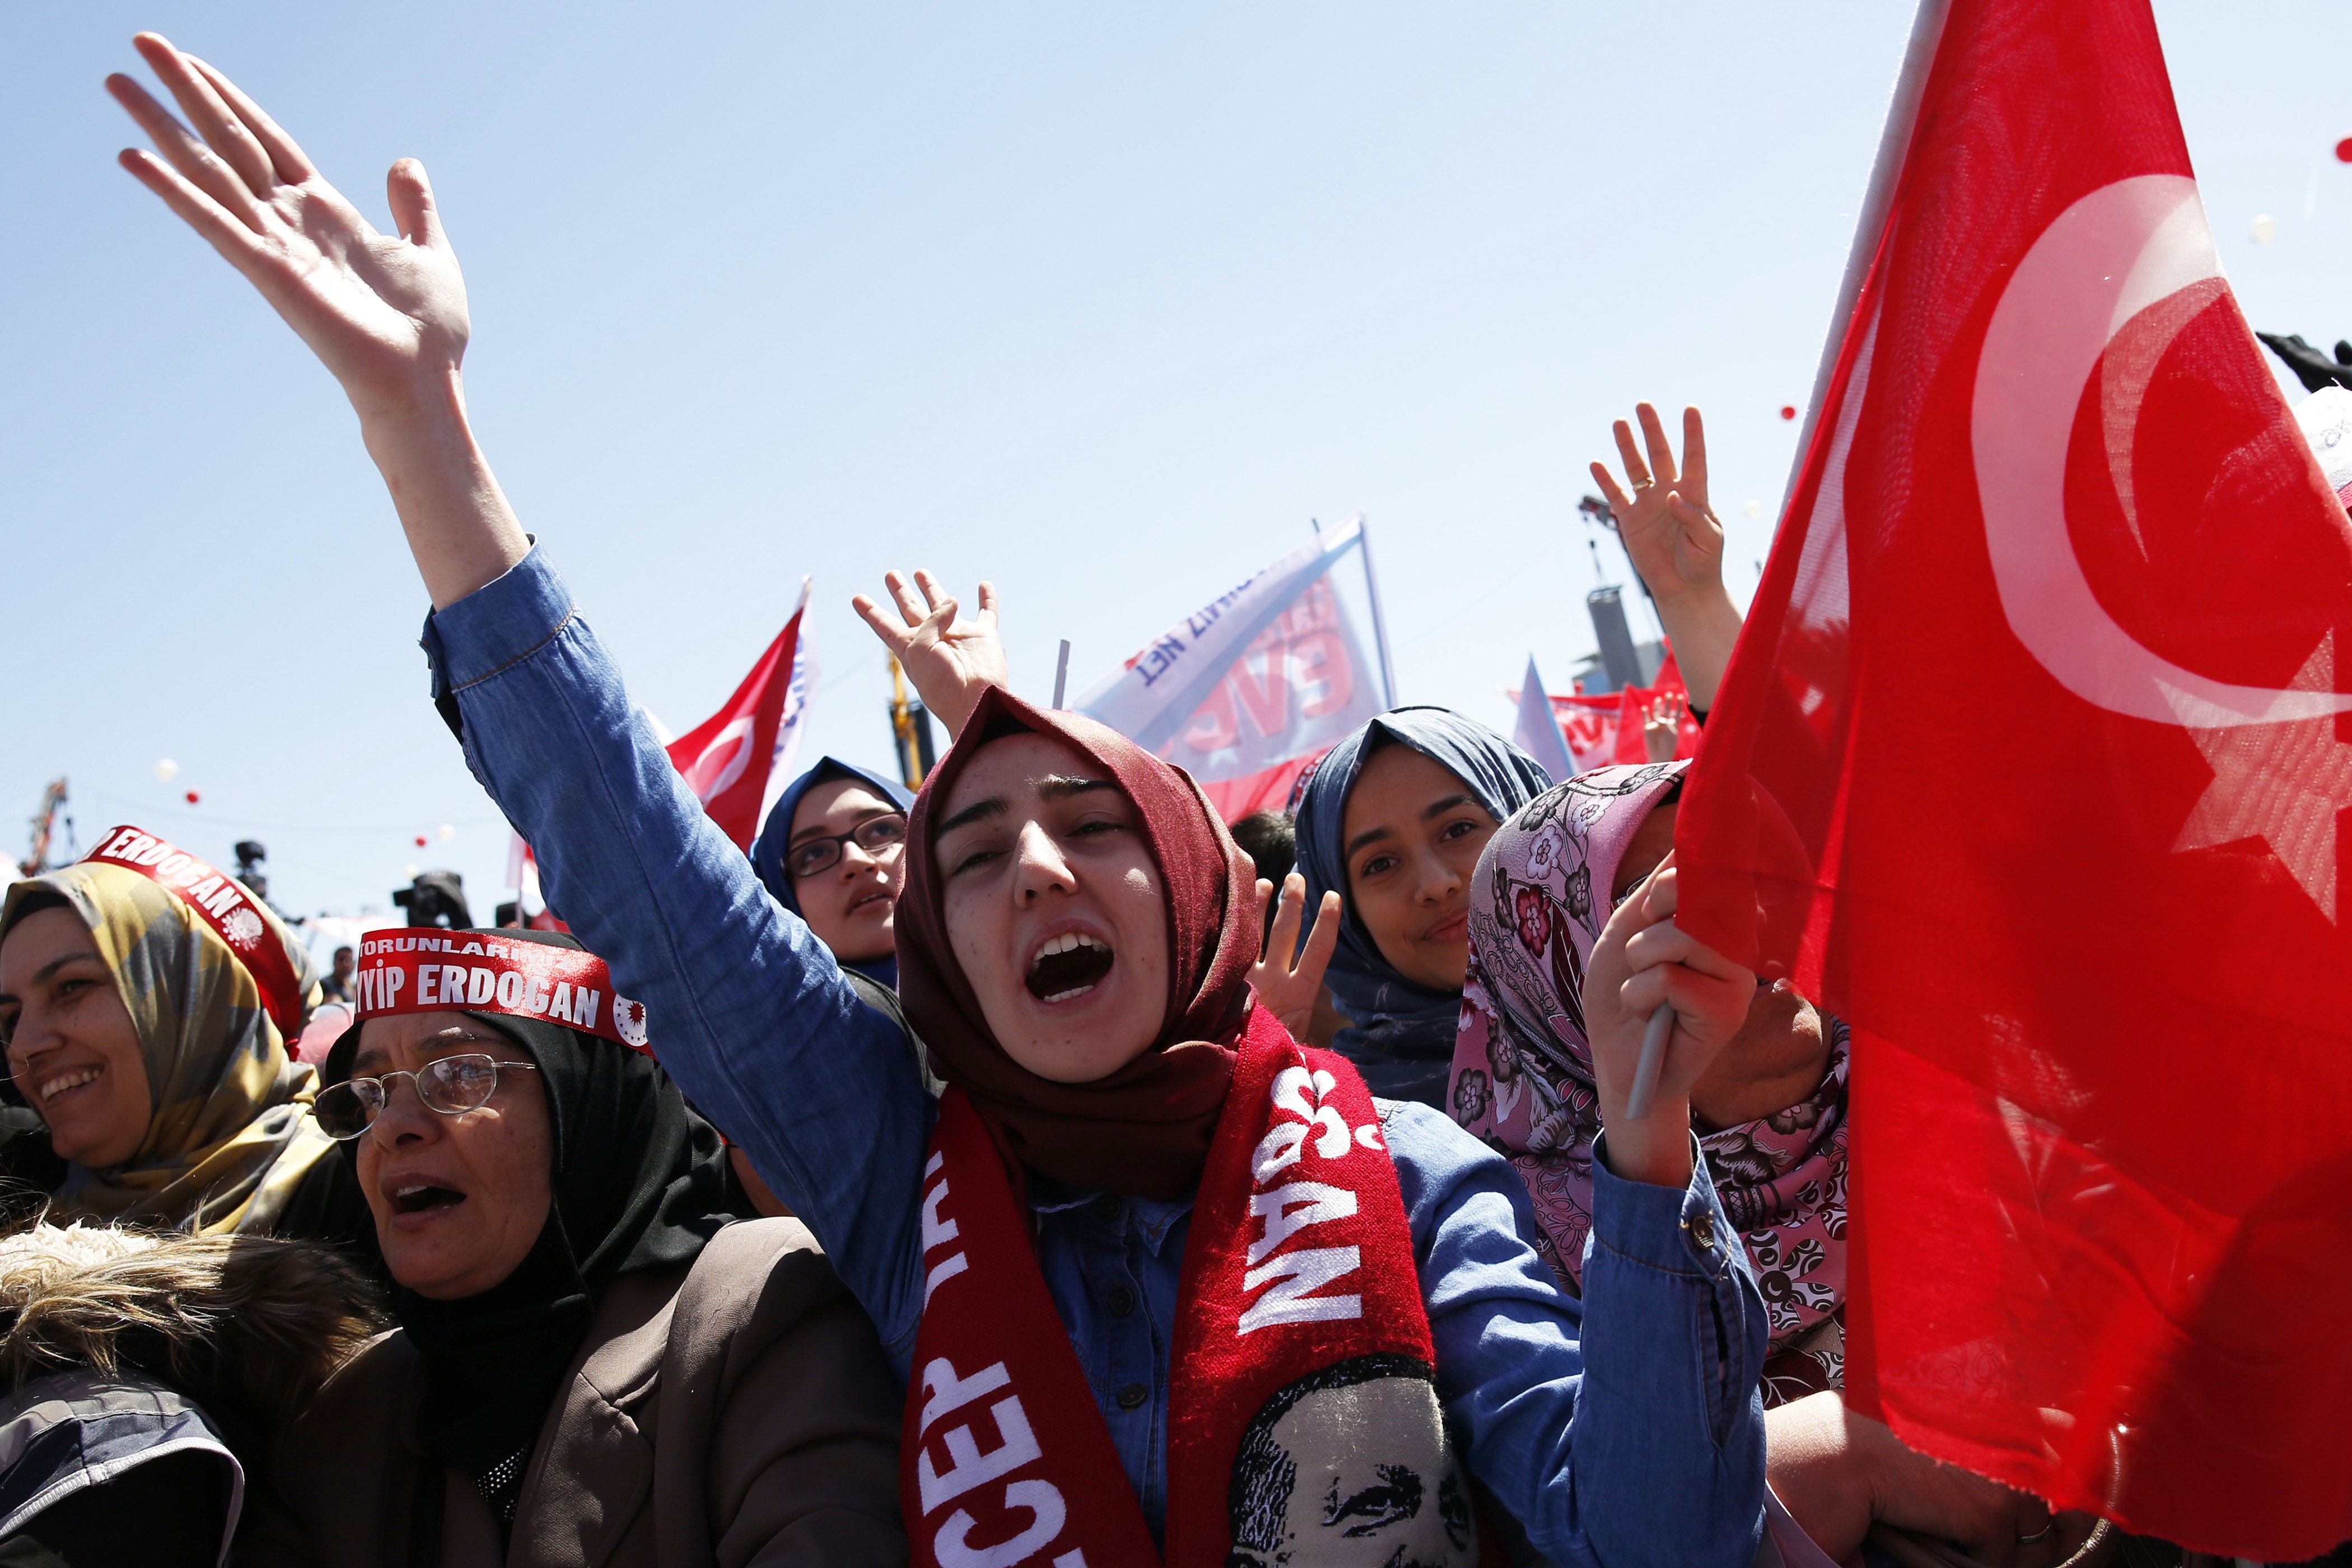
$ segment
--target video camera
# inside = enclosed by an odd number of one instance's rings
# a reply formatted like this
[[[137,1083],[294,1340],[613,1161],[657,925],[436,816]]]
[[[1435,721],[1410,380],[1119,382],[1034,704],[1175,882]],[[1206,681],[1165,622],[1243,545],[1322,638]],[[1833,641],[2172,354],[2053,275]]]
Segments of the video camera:
[[[409,927],[469,928],[473,923],[463,889],[461,874],[449,870],[434,870],[416,875],[408,888],[392,890],[392,903],[406,910]]]

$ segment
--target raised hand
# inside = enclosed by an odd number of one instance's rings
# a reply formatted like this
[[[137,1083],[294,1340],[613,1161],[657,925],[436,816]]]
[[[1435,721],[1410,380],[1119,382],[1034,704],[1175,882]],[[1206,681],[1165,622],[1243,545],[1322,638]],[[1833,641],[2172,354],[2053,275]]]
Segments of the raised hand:
[[[106,87],[153,141],[162,156],[141,149],[124,150],[119,161],[246,276],[331,370],[357,405],[414,396],[418,384],[458,366],[470,332],[465,286],[420,163],[407,158],[392,166],[387,193],[398,234],[381,235],[322,177],[292,139],[217,70],[153,34],[142,34],[133,44],[179,104],[194,133],[131,78],[116,73]]]
[[[1248,974],[1260,1003],[1270,1010],[1297,1041],[1308,1042],[1326,969],[1338,943],[1341,900],[1337,889],[1327,890],[1303,949],[1297,944],[1306,895],[1306,879],[1295,870],[1286,877],[1272,927],[1260,959]],[[1268,879],[1255,879],[1254,921],[1264,930],[1265,911],[1275,888]],[[1236,850],[1235,879],[1253,877],[1254,868],[1247,856]]]
[[[887,573],[885,582],[897,613],[865,594],[852,597],[852,607],[896,657],[929,712],[940,719],[952,739],[959,735],[987,686],[1009,684],[1009,669],[998,632],[995,590],[988,581],[978,584],[979,613],[968,619],[959,618],[959,604],[929,572],[918,569],[911,584],[898,571]]]
[[[221,73],[154,34],[141,34],[133,44],[188,117],[185,125],[127,75],[108,77],[107,88],[152,139],[162,154],[126,149],[119,161],[250,280],[339,381],[359,416],[369,449],[384,476],[436,606],[446,605],[498,577],[528,552],[529,544],[466,426],[459,369],[470,330],[465,287],[420,163],[406,158],[393,165],[386,184],[396,234],[379,234],[319,173],[293,140]]]
[[[1688,1094],[1744,1024],[1757,989],[1755,974],[1680,931],[1674,923],[1678,877],[1671,852],[1654,872],[1616,907],[1595,946],[1584,978],[1583,1005],[1611,1169],[1629,1179],[1682,1187],[1691,1179]],[[1651,1013],[1670,1004],[1675,1018],[1649,1115],[1638,1121],[1626,1118],[1625,1106]]]
[[[1684,710],[1683,700],[1677,692],[1661,692],[1644,710],[1643,734],[1646,759],[1653,764],[1672,761],[1679,746],[1681,721]]]
[[[1709,507],[1704,424],[1696,406],[1684,410],[1684,458],[1679,468],[1656,408],[1645,401],[1635,407],[1648,457],[1636,447],[1632,428],[1623,419],[1614,422],[1613,433],[1628,481],[1622,488],[1604,462],[1592,462],[1591,470],[1611,509],[1629,556],[1655,599],[1663,601],[1720,584],[1725,531]]]
[[[1656,408],[1645,401],[1636,405],[1646,457],[1626,421],[1615,421],[1612,433],[1627,476],[1622,487],[1603,462],[1592,462],[1590,470],[1609,505],[1628,554],[1654,598],[1661,624],[1672,642],[1694,707],[1710,709],[1742,623],[1723,585],[1724,529],[1709,506],[1705,435],[1699,410],[1689,406],[1684,414],[1684,450],[1679,467]]]

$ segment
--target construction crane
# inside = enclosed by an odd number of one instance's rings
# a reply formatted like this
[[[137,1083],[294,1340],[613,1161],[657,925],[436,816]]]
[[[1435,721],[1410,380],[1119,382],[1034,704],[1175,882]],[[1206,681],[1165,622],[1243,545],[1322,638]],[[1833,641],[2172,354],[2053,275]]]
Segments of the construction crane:
[[[43,792],[40,806],[31,820],[29,857],[18,864],[20,874],[29,878],[72,862],[76,839],[72,821],[67,810],[68,796],[67,778],[61,776],[49,784]],[[61,819],[68,848],[64,858],[52,861],[50,854]]]

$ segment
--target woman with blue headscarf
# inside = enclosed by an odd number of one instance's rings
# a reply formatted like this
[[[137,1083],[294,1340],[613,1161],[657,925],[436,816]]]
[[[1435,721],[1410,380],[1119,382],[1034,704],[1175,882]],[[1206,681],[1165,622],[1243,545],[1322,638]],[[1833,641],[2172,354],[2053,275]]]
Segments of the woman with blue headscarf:
[[[1327,889],[1340,892],[1345,917],[1325,982],[1351,1026],[1339,1030],[1334,1046],[1354,1062],[1376,1096],[1418,1101],[1444,1111],[1467,962],[1469,896],[1479,853],[1500,825],[1552,783],[1543,769],[1494,730],[1441,707],[1399,708],[1370,721],[1329,750],[1305,785],[1297,814],[1297,866],[1307,880],[1307,908],[1318,905]]]
[[[902,855],[911,795],[893,780],[826,756],[794,781],[776,801],[751,851],[756,874],[779,903],[800,916],[842,964],[894,989],[897,983],[894,916],[903,881]]]

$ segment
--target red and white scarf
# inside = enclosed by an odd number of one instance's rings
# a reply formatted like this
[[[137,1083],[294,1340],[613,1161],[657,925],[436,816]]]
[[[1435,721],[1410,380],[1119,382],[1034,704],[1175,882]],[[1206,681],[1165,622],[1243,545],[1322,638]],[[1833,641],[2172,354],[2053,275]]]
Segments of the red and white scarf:
[[[1399,1185],[1369,1090],[1343,1057],[1298,1046],[1262,1007],[1248,1023],[1195,1201],[1182,1272],[1171,1368],[1169,1568],[1224,1568],[1229,1562],[1323,1563],[1344,1537],[1350,1554],[1377,1542],[1376,1559],[1475,1563],[1479,1547],[1465,1481],[1447,1442],[1434,1392],[1433,1349]],[[1005,1165],[969,1099],[953,1088],[944,1097],[924,1176],[921,1218],[925,1290],[904,1426],[902,1496],[916,1563],[938,1568],[1124,1568],[1162,1562],[1044,1281]]]

